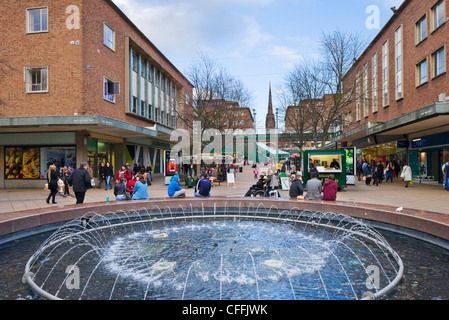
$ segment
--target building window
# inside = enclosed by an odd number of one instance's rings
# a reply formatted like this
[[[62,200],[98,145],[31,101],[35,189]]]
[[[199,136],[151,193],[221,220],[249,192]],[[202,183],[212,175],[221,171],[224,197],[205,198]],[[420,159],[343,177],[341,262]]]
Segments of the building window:
[[[106,78],[104,78],[104,99],[109,101],[111,102],[115,102],[115,96],[119,94],[120,92],[120,84],[121,83],[112,81]]]
[[[427,68],[427,59],[425,59],[417,65],[416,69],[417,75],[417,86],[419,86],[427,82],[428,80],[428,78],[427,73],[428,75]]]
[[[377,55],[375,52],[372,58],[372,97],[373,101],[372,106],[372,112],[374,113],[378,111],[377,102]]]
[[[445,11],[444,0],[441,0],[432,8],[431,13],[432,11],[433,31],[434,31],[444,24],[445,20]]]
[[[141,77],[146,78],[146,64],[145,60],[142,59],[141,61],[140,68]]]
[[[360,121],[360,74],[358,71],[357,75],[356,84],[356,121]]]
[[[149,68],[149,82],[153,83],[154,79],[154,66],[150,65]]]
[[[366,63],[364,67],[364,79],[363,87],[364,105],[364,117],[368,117],[368,64]]]
[[[39,8],[27,9],[27,32],[30,33],[47,32],[48,30],[48,8],[44,7],[46,8]]]
[[[445,72],[445,48],[443,47],[432,54],[433,75],[433,77],[437,77]]]
[[[25,68],[25,81],[27,85],[27,92],[30,93],[48,92],[48,67],[43,67],[39,68]]]
[[[141,106],[140,115],[143,117],[145,117],[145,109],[146,105],[144,100],[141,100]]]
[[[385,107],[389,105],[389,93],[388,84],[389,80],[388,73],[388,65],[389,67],[388,58],[388,41],[384,43],[382,51],[383,51],[383,60],[382,58],[383,66],[382,64],[383,71],[383,75],[382,73],[383,79],[383,89],[382,87],[383,93],[383,106]]]
[[[115,51],[115,33],[108,25],[104,24],[104,45],[111,49],[111,50]]]
[[[418,44],[420,43],[427,38],[427,15],[424,15],[416,24],[416,44]]]
[[[400,27],[396,30],[395,35],[395,48],[396,70],[396,98],[397,100],[403,98],[402,81],[402,27]]]
[[[137,55],[133,53],[132,56],[132,70],[136,72],[137,72]]]
[[[132,99],[132,108],[131,112],[137,114],[137,97],[133,96]]]

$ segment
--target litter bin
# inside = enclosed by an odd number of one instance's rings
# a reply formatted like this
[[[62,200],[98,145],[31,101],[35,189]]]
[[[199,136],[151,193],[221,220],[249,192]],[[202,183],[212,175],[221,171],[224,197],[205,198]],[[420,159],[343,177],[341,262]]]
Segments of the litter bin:
[[[240,166],[239,168],[239,172],[242,173],[243,171],[243,167]]]
[[[193,188],[193,178],[189,176],[189,177],[186,178],[186,186],[189,188]]]

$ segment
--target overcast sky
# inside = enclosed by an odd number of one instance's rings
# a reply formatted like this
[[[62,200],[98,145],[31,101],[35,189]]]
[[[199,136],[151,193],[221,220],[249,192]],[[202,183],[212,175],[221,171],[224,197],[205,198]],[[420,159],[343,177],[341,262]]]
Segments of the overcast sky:
[[[332,33],[337,27],[346,32],[360,33],[369,43],[380,30],[367,28],[366,22],[372,15],[372,10],[367,14],[367,7],[376,6],[379,10],[380,28],[392,17],[391,6],[399,7],[403,0],[113,0],[121,9],[181,72],[185,72],[195,59],[200,51],[204,52],[211,58],[216,59],[232,74],[241,78],[245,85],[254,95],[254,107],[257,113],[256,118],[258,128],[264,128],[268,102],[268,86],[272,84],[274,108],[279,107],[275,92],[281,87],[284,78],[292,67],[303,58],[319,57],[319,41],[322,33]]]

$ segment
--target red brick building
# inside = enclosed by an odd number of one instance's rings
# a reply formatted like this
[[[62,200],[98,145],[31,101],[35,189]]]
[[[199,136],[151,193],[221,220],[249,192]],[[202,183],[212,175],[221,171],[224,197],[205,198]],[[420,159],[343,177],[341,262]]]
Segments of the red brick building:
[[[449,31],[448,27],[449,0],[422,1],[418,0],[405,0],[392,17],[374,39],[345,76],[344,86],[348,88],[353,87],[352,102],[344,113],[344,123],[343,134],[334,140],[344,146],[353,146],[362,150],[361,158],[367,160],[397,161],[401,163],[407,162],[411,164],[415,176],[419,175],[441,181],[441,165],[449,159],[449,99],[446,97],[449,93],[447,72]]]
[[[1,88],[0,93],[0,167],[5,169],[5,174],[0,174],[0,188],[25,187],[42,187],[48,164],[55,161],[59,165],[78,166],[81,161],[88,161],[96,176],[99,163],[109,161],[116,171],[125,162],[138,162],[142,165],[151,164],[155,173],[164,173],[164,150],[171,150],[170,134],[178,125],[178,114],[189,113],[189,100],[192,95],[193,86],[185,77],[111,0],[75,0],[71,1],[27,0],[3,1],[0,10],[2,44],[0,51]],[[24,154],[34,154],[33,167],[25,168],[28,159],[24,159]],[[18,163],[14,167],[11,163],[11,157]]]

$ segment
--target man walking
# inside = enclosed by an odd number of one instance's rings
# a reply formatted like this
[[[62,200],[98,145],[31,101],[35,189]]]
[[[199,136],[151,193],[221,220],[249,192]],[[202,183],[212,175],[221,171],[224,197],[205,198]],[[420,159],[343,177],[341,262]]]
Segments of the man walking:
[[[87,189],[91,187],[91,177],[88,171],[87,172],[88,166],[87,162],[82,162],[79,168],[74,171],[68,178],[69,186],[73,186],[73,190],[75,194],[76,200],[76,204],[83,204],[85,195]]]
[[[444,169],[445,181],[444,181],[446,188],[447,191],[449,191],[449,161],[445,163]]]

